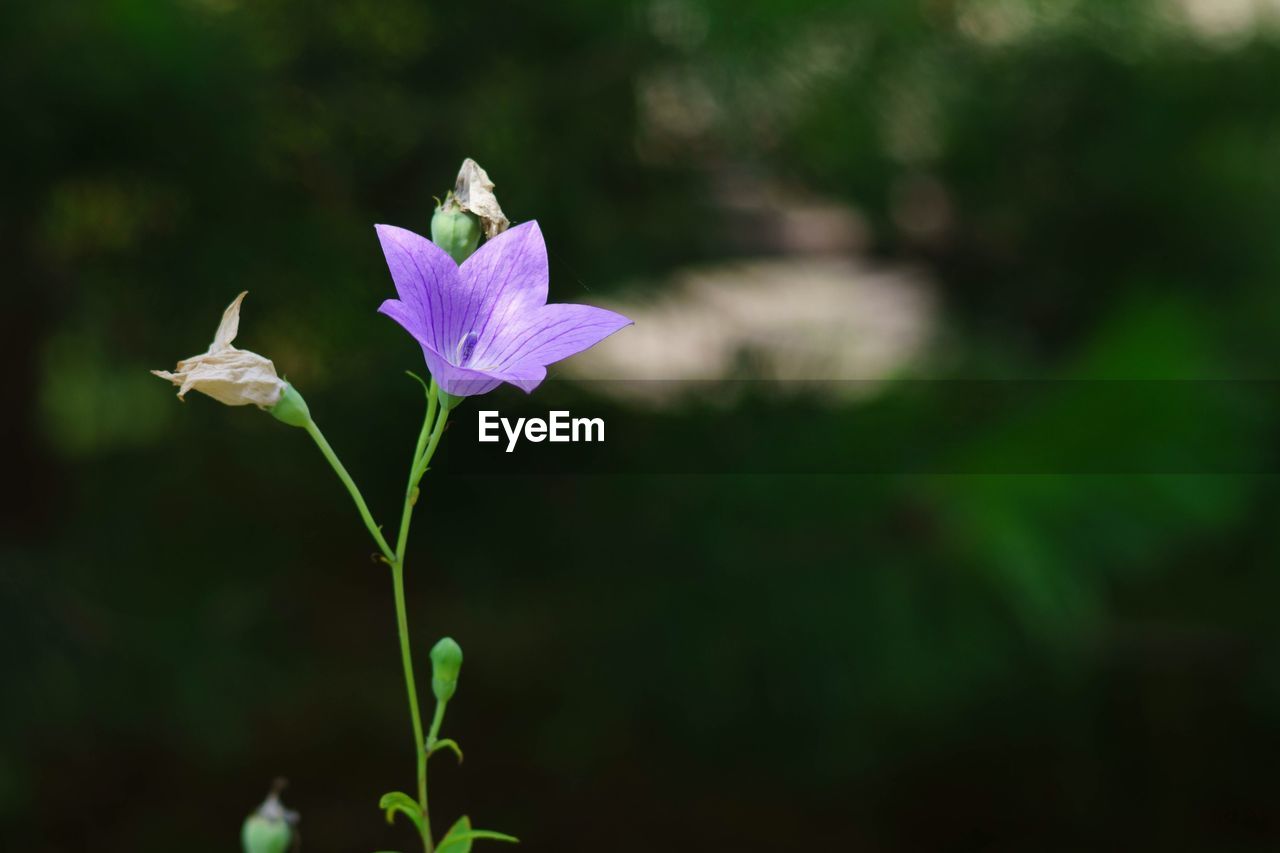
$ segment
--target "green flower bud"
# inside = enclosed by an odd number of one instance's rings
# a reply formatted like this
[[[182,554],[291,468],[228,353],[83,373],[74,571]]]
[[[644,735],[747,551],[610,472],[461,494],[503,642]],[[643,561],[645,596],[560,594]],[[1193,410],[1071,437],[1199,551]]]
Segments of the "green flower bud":
[[[285,853],[292,842],[292,831],[289,825],[282,821],[272,821],[254,814],[246,820],[242,833],[242,841],[244,853]]]
[[[458,203],[454,194],[450,192],[443,203],[437,207],[431,221],[431,240],[450,255],[459,265],[476,250],[481,233],[481,225],[477,216],[464,210]]]
[[[294,842],[295,836],[293,826],[298,820],[297,813],[285,809],[278,796],[279,792],[283,787],[283,782],[277,782],[271,793],[255,813],[245,820],[242,830],[242,844],[244,853],[286,853]]]
[[[430,651],[433,668],[432,689],[438,701],[447,703],[455,693],[463,657],[461,648],[451,637],[444,637]]]
[[[303,397],[287,380],[283,385],[283,390],[279,399],[275,405],[267,409],[271,415],[282,422],[291,426],[305,428],[311,420],[309,409]]]

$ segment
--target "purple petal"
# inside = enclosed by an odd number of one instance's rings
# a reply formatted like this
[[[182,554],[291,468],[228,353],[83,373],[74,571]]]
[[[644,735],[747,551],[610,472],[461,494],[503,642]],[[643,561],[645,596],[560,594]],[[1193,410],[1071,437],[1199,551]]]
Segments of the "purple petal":
[[[455,366],[424,344],[423,349],[424,357],[432,377],[444,391],[455,396],[464,397],[487,393],[496,387],[502,380],[471,369]]]
[[[546,370],[541,366],[521,366],[505,371],[480,370],[453,365],[427,347],[423,346],[424,356],[432,376],[444,391],[455,396],[473,396],[486,393],[502,382],[509,382],[530,393],[545,378]]]
[[[379,224],[377,231],[400,298],[386,300],[378,310],[400,324],[420,342],[430,372],[444,390],[459,397],[486,393],[504,381],[530,392],[545,379],[547,365],[588,348],[632,321],[621,315],[591,306],[566,304],[546,305],[548,266],[545,244],[536,221],[512,228],[487,242],[460,267],[431,241],[404,229]]]
[[[579,304],[550,304],[514,318],[497,331],[493,344],[483,352],[478,352],[473,360],[473,366],[488,371],[510,371],[551,364],[589,348],[632,322],[629,318],[605,309]]]
[[[460,266],[460,279],[474,296],[473,310],[467,318],[470,324],[463,332],[472,331],[478,336],[478,349],[484,349],[493,340],[496,330],[512,319],[546,304],[549,276],[548,261],[544,239],[536,220],[514,227],[487,241]]]
[[[424,325],[419,322],[417,314],[411,310],[406,303],[398,299],[386,299],[379,308],[377,312],[391,318],[422,343],[424,343],[416,330]]]
[[[443,353],[449,352],[468,329],[460,328],[473,300],[471,293],[461,282],[456,264],[450,256],[429,240],[408,230],[389,225],[377,225],[376,229],[399,297],[399,309],[395,300],[387,300],[379,310],[397,321],[421,343]]]
[[[503,381],[507,382],[519,388],[527,393],[531,393],[546,377],[547,371],[545,366],[541,365],[527,364],[529,365],[519,365],[501,372],[489,372],[489,375],[501,377]]]

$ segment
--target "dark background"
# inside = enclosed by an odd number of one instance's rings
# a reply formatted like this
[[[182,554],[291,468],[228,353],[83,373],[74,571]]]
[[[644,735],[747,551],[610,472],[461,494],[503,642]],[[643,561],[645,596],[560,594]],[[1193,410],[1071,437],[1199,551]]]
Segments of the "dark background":
[[[201,350],[230,298],[249,289],[238,344],[267,355],[297,384],[385,524],[391,525],[421,413],[417,347],[374,309],[392,290],[371,226],[386,221],[423,231],[464,155],[486,166],[512,219],[539,219],[551,248],[552,299],[614,305],[640,321],[599,348],[614,360],[556,367],[545,399],[500,388],[485,403],[529,414],[563,398],[655,451],[654,464],[468,470],[471,434],[452,429],[425,484],[409,558],[409,603],[418,659],[445,632],[467,650],[460,688],[445,728],[466,749],[467,763],[432,762],[437,825],[465,811],[480,825],[519,834],[526,850],[1273,850],[1280,841],[1280,632],[1275,449],[1280,403],[1252,392],[1229,419],[1178,397],[1135,415],[1072,389],[1096,380],[1274,379],[1280,329],[1280,45],[1273,3],[1241,1],[680,0],[514,3],[53,0],[6,4],[0,14],[0,257],[3,261],[3,514],[0,544],[0,843],[8,850],[228,851],[274,775],[287,775],[308,850],[414,849],[410,831],[384,824],[377,797],[414,781],[388,579],[339,484],[301,432],[195,395],[183,406],[148,372]],[[782,353],[815,337],[794,324],[742,340],[715,379],[772,379],[763,392],[660,401],[573,383],[573,373],[685,379],[706,361],[667,362],[704,334],[662,319],[698,315],[718,335],[735,305],[737,270],[771,270],[759,315],[808,304],[788,272],[833,260],[913,284],[933,307],[911,358],[861,368],[827,364],[806,377],[877,379],[873,394],[792,396]],[[944,432],[930,463],[792,474],[758,460],[799,445],[809,460],[866,445],[911,461],[916,441]],[[912,380],[1038,380],[1025,405],[969,408],[920,390]],[[743,472],[705,460],[706,418],[712,409]],[[721,279],[724,312],[691,306],[690,274]],[[1151,449],[1143,463],[1088,465],[1089,448]],[[1187,439],[1230,451],[1229,460],[1177,464]],[[848,313],[871,332],[888,324],[874,304]],[[854,273],[829,281],[834,299],[861,286]]]

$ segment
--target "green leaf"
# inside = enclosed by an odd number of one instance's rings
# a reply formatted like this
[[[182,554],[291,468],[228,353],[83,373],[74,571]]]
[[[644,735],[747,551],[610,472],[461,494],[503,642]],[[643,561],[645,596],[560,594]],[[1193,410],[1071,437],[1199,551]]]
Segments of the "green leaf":
[[[471,824],[468,816],[464,815],[457,820],[441,840],[437,853],[470,853],[471,844],[469,840],[464,841],[457,837],[466,832],[471,831]]]
[[[445,749],[451,750],[456,756],[459,764],[463,763],[463,753],[459,746],[454,740],[446,738],[436,741],[432,747],[429,754],[434,754],[438,751]]]
[[[472,840],[493,840],[514,843],[518,843],[518,839],[512,836],[492,831],[471,829],[469,817],[463,815],[452,827],[441,841],[436,853],[470,853]]]
[[[396,812],[406,815],[417,828],[420,835],[423,831],[423,818],[421,808],[418,802],[403,792],[392,792],[384,795],[379,802],[379,808],[385,810],[387,823],[393,823]]]
[[[519,843],[519,839],[513,836],[499,832],[484,830],[471,830],[454,835],[448,842],[449,846],[447,852],[443,847],[439,848],[440,853],[469,853],[472,840],[492,840],[513,843]]]

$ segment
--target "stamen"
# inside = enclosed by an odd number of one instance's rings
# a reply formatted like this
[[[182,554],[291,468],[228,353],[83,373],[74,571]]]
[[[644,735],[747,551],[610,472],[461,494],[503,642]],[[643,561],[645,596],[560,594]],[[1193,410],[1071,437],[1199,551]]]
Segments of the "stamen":
[[[468,332],[459,343],[457,354],[457,365],[463,367],[467,366],[474,353],[478,340],[478,335],[474,332]]]

